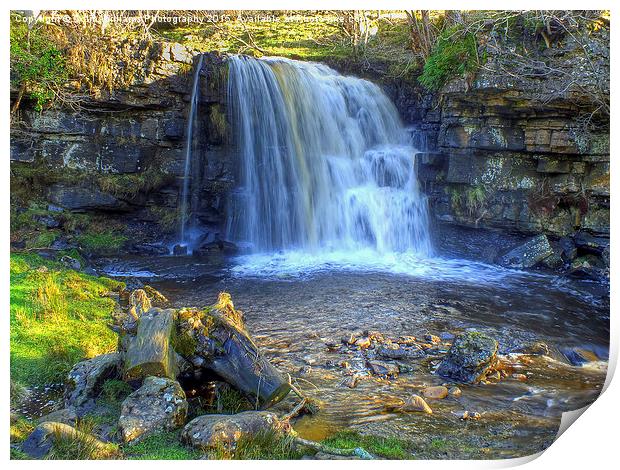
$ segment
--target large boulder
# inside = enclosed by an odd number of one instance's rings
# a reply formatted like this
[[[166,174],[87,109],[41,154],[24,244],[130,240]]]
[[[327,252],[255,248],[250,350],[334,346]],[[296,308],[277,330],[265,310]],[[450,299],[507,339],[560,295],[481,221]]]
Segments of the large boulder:
[[[187,424],[184,429],[181,437],[184,442],[199,450],[206,451],[220,446],[233,447],[240,439],[254,436],[262,432],[278,432],[281,428],[281,424],[276,415],[266,411],[248,411],[232,415],[220,415],[216,414],[199,416]]]
[[[124,442],[132,442],[143,438],[153,433],[162,431],[175,429],[185,424],[188,408],[185,394],[178,382],[163,377],[147,377],[141,387],[132,393],[123,401],[119,421],[119,428]]]
[[[122,357],[120,353],[109,353],[84,361],[77,363],[71,370],[68,376],[64,394],[64,399],[65,407],[70,408],[76,408],[78,415],[82,415],[84,410],[94,404],[94,399],[98,396],[101,391],[101,387],[106,380],[120,378],[122,369]]]
[[[55,444],[61,441],[79,443],[85,458],[98,459],[112,458],[118,455],[118,449],[113,444],[102,442],[93,436],[80,431],[66,424],[55,422],[42,422],[35,429],[23,443],[21,449],[25,454],[34,459],[39,459],[45,457],[53,448]]]
[[[546,235],[542,234],[530,239],[521,245],[517,246],[501,257],[500,264],[508,267],[519,268],[530,268],[536,265],[554,253],[553,249]]]
[[[467,383],[476,383],[483,379],[490,370],[496,365],[497,361],[498,342],[482,333],[472,331],[462,334],[456,338],[447,354],[437,368],[436,373],[441,376],[460,382]]]

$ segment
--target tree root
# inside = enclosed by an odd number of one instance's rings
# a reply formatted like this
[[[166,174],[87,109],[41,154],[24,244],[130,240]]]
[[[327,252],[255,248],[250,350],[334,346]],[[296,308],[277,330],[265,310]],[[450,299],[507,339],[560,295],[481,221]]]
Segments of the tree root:
[[[334,448],[317,442],[304,439],[296,436],[293,441],[298,445],[308,447],[317,451],[333,455],[355,457],[365,460],[371,460],[376,458],[362,448],[358,447],[354,449],[346,449]]]

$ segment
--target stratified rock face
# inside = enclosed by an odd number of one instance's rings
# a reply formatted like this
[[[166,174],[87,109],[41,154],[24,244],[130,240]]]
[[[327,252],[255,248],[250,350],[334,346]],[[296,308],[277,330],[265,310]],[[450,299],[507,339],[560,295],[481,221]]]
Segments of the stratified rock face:
[[[65,407],[74,407],[80,416],[81,410],[88,407],[100,393],[102,385],[106,380],[120,378],[122,369],[122,357],[120,353],[111,353],[98,356],[94,358],[77,363],[72,369],[68,376],[64,396]]]
[[[230,447],[243,438],[251,437],[261,432],[270,431],[278,431],[280,427],[280,422],[274,413],[263,411],[247,411],[233,415],[204,415],[196,418],[186,425],[182,434],[182,440],[193,447],[205,451],[222,445]]]
[[[415,158],[418,179],[428,196],[430,214],[437,222],[434,232],[436,250],[494,263],[498,254],[519,239],[542,233],[547,234],[553,242],[564,237],[573,238],[581,231],[609,240],[610,214],[610,179],[609,116],[595,111],[602,105],[596,89],[606,96],[609,86],[609,31],[600,30],[593,34],[567,35],[562,41],[547,49],[528,48],[528,59],[547,66],[550,73],[533,76],[521,71],[520,65],[509,66],[516,45],[506,38],[481,38],[480,45],[487,57],[485,64],[471,80],[457,76],[438,92],[431,93],[412,81],[396,80],[386,86],[406,124],[410,126],[413,145],[420,151]],[[567,269],[567,260],[550,259],[550,269]],[[592,126],[583,125],[585,115],[593,117]],[[463,240],[470,233],[474,240]],[[578,257],[586,253],[580,247]],[[504,73],[507,68],[516,73]]]
[[[517,268],[529,268],[534,266],[554,254],[553,250],[546,235],[542,234],[532,238],[523,244],[513,249],[504,255],[499,262],[505,266]]]
[[[495,365],[497,361],[498,342],[495,340],[483,334],[476,332],[468,332],[456,338],[447,354],[437,368],[436,373],[441,376],[460,382],[467,383],[476,383],[483,379],[486,375]]]
[[[123,401],[119,422],[119,426],[124,442],[132,442],[145,437],[153,433],[178,428],[185,423],[188,407],[185,394],[178,382],[169,379],[158,377],[147,377],[144,381],[143,386],[131,394]]]
[[[50,187],[48,196],[50,201],[63,208],[71,210],[87,210],[96,209],[103,210],[120,209],[123,205],[117,198],[111,195],[90,187],[71,187],[64,185],[55,185]]]
[[[47,173],[58,175],[58,183],[48,188],[47,201],[68,210],[99,214],[103,211],[122,222],[149,227],[147,231],[134,231],[126,249],[142,251],[145,244],[160,243],[163,237],[172,237],[176,229],[170,218],[177,213],[185,162],[185,135],[187,124],[187,95],[191,92],[192,74],[187,72],[195,60],[197,52],[175,44],[148,41],[137,49],[124,43],[112,48],[111,54],[124,49],[127,55],[120,54],[117,61],[125,71],[131,71],[131,83],[121,84],[96,96],[85,96],[79,110],[55,107],[39,112],[22,103],[19,122],[13,123],[11,133],[12,184],[31,187],[29,180],[18,175],[42,174],[42,186],[48,187]],[[224,221],[227,193],[234,185],[234,149],[229,145],[226,106],[227,75],[225,58],[216,53],[205,54],[200,81],[200,94],[196,127],[205,131],[194,134],[196,167],[204,169],[191,180],[203,190],[195,215],[201,224],[209,227],[208,242],[219,241],[219,225]]]

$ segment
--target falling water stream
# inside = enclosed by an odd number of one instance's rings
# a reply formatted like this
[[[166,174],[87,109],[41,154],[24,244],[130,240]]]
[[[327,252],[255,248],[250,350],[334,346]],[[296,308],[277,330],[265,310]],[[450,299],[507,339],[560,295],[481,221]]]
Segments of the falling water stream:
[[[191,218],[190,190],[191,184],[192,161],[194,144],[194,132],[197,110],[200,73],[204,59],[204,55],[199,55],[195,67],[190,98],[190,106],[187,120],[185,150],[184,174],[181,198],[180,213],[180,223],[179,242],[183,245],[187,246],[189,242],[188,237],[188,224]]]
[[[240,156],[239,186],[232,195],[226,229],[227,237],[257,253],[283,252],[310,255],[318,261],[323,256],[341,257],[372,253],[376,258],[403,252],[427,257],[431,252],[426,202],[418,187],[414,164],[415,150],[408,142],[408,137],[393,104],[377,85],[359,78],[342,76],[325,65],[275,58],[259,60],[243,56],[230,58],[229,73],[229,102]]]

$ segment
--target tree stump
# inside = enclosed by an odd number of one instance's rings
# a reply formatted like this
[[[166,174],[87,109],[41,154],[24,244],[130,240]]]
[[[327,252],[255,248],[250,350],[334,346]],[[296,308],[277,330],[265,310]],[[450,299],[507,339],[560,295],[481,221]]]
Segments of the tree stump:
[[[124,378],[129,381],[143,379],[148,376],[156,376],[176,379],[178,372],[177,362],[174,352],[170,346],[170,338],[174,329],[175,311],[171,309],[162,309],[153,307],[140,317],[136,336],[129,340],[125,357]]]

